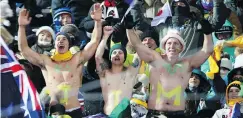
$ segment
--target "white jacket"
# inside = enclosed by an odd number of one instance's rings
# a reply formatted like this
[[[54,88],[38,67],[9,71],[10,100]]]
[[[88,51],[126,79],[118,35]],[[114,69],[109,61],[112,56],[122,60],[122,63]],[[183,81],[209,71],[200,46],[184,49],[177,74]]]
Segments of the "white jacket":
[[[229,113],[230,115],[230,109],[228,108],[222,108],[224,109],[220,109],[216,111],[212,118],[230,118]]]

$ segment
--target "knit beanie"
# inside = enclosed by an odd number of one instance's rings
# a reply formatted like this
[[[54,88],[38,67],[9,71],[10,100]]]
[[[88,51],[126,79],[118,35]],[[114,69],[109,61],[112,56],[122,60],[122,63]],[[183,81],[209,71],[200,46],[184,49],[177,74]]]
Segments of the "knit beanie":
[[[71,17],[72,15],[70,8],[66,7],[62,7],[64,8],[61,8],[55,11],[53,19],[54,18],[56,18],[62,14],[70,14]]]
[[[68,39],[69,43],[69,48],[72,47],[73,43],[72,45],[72,41],[70,37],[67,33],[63,32],[60,32],[56,34],[56,36],[55,41],[57,37],[57,36],[62,35],[63,35]]]
[[[221,60],[220,67],[223,67],[228,69],[231,70],[233,69],[232,62],[227,58],[222,58]]]
[[[127,56],[127,52],[125,48],[120,44],[117,44],[113,45],[110,49],[109,58],[111,61],[111,55],[114,50],[119,49],[123,51],[124,55],[124,63],[125,61]]]
[[[140,39],[143,41],[146,37],[150,37],[155,41],[157,46],[159,47],[159,37],[158,33],[153,30],[148,30],[144,32],[140,35]]]

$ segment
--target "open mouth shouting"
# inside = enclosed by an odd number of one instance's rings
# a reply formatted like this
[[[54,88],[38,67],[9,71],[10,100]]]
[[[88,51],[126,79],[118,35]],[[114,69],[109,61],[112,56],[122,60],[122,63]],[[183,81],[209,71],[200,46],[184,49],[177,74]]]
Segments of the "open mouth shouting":
[[[120,61],[120,58],[119,57],[115,57],[114,60],[115,61]]]

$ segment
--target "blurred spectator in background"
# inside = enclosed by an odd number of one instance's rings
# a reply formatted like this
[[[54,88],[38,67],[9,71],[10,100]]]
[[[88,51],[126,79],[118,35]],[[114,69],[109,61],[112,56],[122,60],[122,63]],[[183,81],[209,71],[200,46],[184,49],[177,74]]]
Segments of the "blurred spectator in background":
[[[54,47],[54,44],[55,34],[52,28],[48,26],[43,26],[39,28],[36,33],[36,37],[37,39],[35,43],[31,48],[31,49],[40,54],[45,54],[49,56],[51,55],[50,53],[51,49],[55,48]]]

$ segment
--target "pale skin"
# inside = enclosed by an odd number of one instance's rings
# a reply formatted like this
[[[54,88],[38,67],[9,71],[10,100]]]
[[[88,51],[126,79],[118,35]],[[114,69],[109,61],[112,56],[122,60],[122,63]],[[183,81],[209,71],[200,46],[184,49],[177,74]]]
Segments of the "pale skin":
[[[132,95],[132,91],[133,87],[136,83],[136,77],[135,77],[138,71],[137,66],[138,68],[138,60],[134,58],[133,64],[134,62],[133,66],[126,68],[123,66],[124,58],[124,53],[122,50],[118,49],[114,50],[111,55],[111,62],[112,64],[110,70],[107,64],[102,57],[104,53],[105,48],[108,38],[113,31],[113,28],[110,26],[105,26],[103,30],[104,34],[102,40],[99,45],[97,49],[95,57],[96,59],[96,69],[98,73],[100,78],[100,82],[102,90],[103,97],[105,102],[104,109],[104,113],[109,116],[112,111],[119,103],[123,98],[127,98],[130,99]]]
[[[101,36],[101,16],[102,12],[99,4],[96,4],[94,10],[91,14],[91,16],[95,21],[95,27],[92,34],[92,38],[90,42],[86,46],[83,50],[75,54],[70,60],[57,62],[53,60],[49,57],[45,55],[39,54],[35,52],[28,46],[26,38],[25,29],[26,25],[30,24],[31,18],[29,18],[29,12],[25,9],[21,9],[18,21],[19,23],[18,38],[18,45],[19,49],[25,58],[31,63],[40,67],[45,78],[45,80],[48,90],[50,90],[50,94],[51,100],[50,104],[52,105],[57,103],[63,98],[65,93],[56,86],[60,85],[66,85],[70,86],[70,90],[68,92],[68,97],[67,101],[63,104],[67,110],[73,108],[81,107],[78,100],[78,91],[81,86],[82,80],[82,70],[83,64],[93,56],[98,46]],[[59,35],[55,41],[55,47],[57,52],[61,54],[66,53],[69,49],[69,43],[67,39],[64,35]]]
[[[203,48],[198,52],[192,56],[187,58],[181,59],[179,58],[179,54],[182,50],[182,46],[178,40],[174,38],[170,38],[166,41],[165,46],[165,55],[160,55],[155,51],[148,48],[142,44],[138,37],[133,29],[127,29],[127,33],[129,41],[131,42],[137,52],[140,59],[145,61],[145,62],[149,63],[150,69],[150,79],[151,91],[150,96],[148,102],[148,109],[156,110],[161,111],[181,111],[185,110],[185,105],[184,92],[188,84],[189,79],[194,68],[198,68],[209,56],[213,51],[213,45],[211,33],[210,35],[204,35],[204,41]]]

